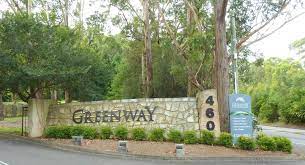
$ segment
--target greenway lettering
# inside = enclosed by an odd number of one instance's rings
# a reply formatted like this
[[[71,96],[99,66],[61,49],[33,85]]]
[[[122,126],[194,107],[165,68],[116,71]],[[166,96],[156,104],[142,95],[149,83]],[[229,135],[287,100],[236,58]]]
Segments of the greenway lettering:
[[[154,121],[153,118],[154,112],[156,111],[156,107],[151,108],[145,105],[144,109],[140,110],[136,109],[137,110],[116,110],[110,111],[106,110],[100,111],[90,111],[82,109],[81,109],[74,111],[72,119],[74,123],[78,124],[87,123],[111,122],[119,122],[123,121],[127,122],[132,121]]]

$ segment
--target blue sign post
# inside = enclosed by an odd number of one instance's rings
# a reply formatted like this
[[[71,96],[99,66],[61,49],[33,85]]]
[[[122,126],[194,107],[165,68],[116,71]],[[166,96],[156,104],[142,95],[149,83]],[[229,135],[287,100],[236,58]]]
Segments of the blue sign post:
[[[229,98],[230,118],[230,126],[231,134],[233,137],[233,143],[235,144],[237,141],[238,137],[243,136],[252,137],[253,135],[253,116],[251,112],[251,97],[247,95],[243,94],[231,94]]]

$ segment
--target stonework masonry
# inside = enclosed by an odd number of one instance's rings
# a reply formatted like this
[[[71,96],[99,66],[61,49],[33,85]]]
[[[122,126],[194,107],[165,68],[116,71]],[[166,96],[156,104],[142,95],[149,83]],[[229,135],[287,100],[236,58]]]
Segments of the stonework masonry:
[[[47,126],[56,125],[78,125],[78,124],[95,126],[108,125],[114,127],[120,124],[126,125],[128,128],[139,127],[143,127],[147,129],[158,128],[162,128],[169,129],[174,128],[182,131],[187,130],[199,130],[199,119],[196,98],[192,97],[187,97],[183,98],[160,98],[138,99],[109,100],[101,101],[87,102],[50,105],[47,117]]]
[[[16,117],[21,116],[22,112],[22,107],[27,106],[28,106],[27,103],[21,102],[16,103],[12,102],[5,102],[3,103],[4,105],[4,117]]]

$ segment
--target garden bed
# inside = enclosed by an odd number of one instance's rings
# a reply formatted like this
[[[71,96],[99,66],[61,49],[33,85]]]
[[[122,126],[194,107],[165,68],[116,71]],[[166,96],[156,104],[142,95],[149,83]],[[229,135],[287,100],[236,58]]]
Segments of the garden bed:
[[[242,150],[233,148],[228,148],[220,146],[215,146],[199,144],[194,144],[192,145],[185,145],[185,156],[188,157],[266,157],[290,158],[296,156],[295,154],[291,154],[280,152],[262,151],[257,149],[253,151]],[[145,155],[159,156],[174,157],[175,155],[175,143],[169,142],[162,142],[140,141],[128,141],[128,154]],[[117,145],[118,141],[110,139],[104,140],[94,139],[96,140],[90,140],[84,139],[81,148],[90,149],[100,152],[108,152],[113,153],[117,152]],[[52,139],[42,138],[41,141],[47,142],[51,144],[68,145],[73,145],[72,140],[70,139]]]

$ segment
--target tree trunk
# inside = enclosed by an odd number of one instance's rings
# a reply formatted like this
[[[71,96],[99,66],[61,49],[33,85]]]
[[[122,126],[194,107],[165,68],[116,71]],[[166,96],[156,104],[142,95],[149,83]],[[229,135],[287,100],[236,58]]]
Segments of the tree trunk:
[[[65,26],[67,26],[68,28],[69,24],[69,0],[64,0],[64,10],[63,17],[65,18],[63,18],[65,22],[64,21]],[[65,103],[69,103],[72,102],[71,95],[70,97],[70,92],[68,90],[64,90],[65,99]]]
[[[187,32],[188,38],[189,36],[190,38],[193,33],[193,26],[194,18],[193,20],[194,14],[192,10],[189,5],[186,4],[187,12]],[[192,91],[194,91],[194,87],[192,83],[193,76],[192,71],[192,67],[190,66],[188,66],[188,68],[187,75],[188,73],[187,95],[189,97],[193,96],[194,92]],[[190,55],[192,49],[190,45],[189,46],[188,51]],[[191,65],[188,63],[187,61],[187,65]],[[190,3],[192,3],[191,1]]]
[[[146,96],[147,95],[146,86],[146,58],[145,51],[142,55],[141,60],[141,67],[142,71],[141,69],[142,73],[141,71],[142,86],[143,96]]]
[[[0,121],[4,120],[4,106],[2,98],[3,94],[2,96],[2,92],[0,92]]]
[[[188,75],[187,90],[187,97],[189,97],[193,96],[194,92],[193,93],[194,89],[192,82],[193,77],[191,69],[188,69],[188,73],[187,77]]]
[[[32,8],[32,0],[27,0],[27,13],[30,14],[31,14]]]
[[[215,10],[215,16],[216,14],[215,21],[216,28],[215,31],[215,44],[216,48],[215,55],[214,61],[215,59],[215,73],[214,75],[216,76],[215,80],[215,84],[214,84],[217,90],[218,105],[220,116],[221,131],[225,131],[229,132],[229,107],[228,103],[229,91],[229,67],[227,51],[226,42],[226,24],[225,20],[226,12],[227,0],[218,0],[216,1]]]
[[[57,90],[51,90],[51,100],[53,101],[57,101]]]
[[[42,89],[38,89],[35,94],[35,98],[38,99],[43,99],[43,90]]]
[[[144,97],[151,97],[152,95],[152,87],[153,71],[152,60],[151,41],[151,34],[150,19],[149,4],[149,0],[144,0],[143,3],[144,24],[144,34],[145,38],[144,40],[145,48],[146,66],[146,84],[145,82],[146,88],[146,96]]]
[[[68,21],[69,15],[69,0],[65,0],[64,6],[65,10],[64,16],[65,26],[69,27],[68,26],[69,24],[69,19]]]
[[[65,103],[71,103],[72,101],[70,94],[68,90],[65,90]]]

